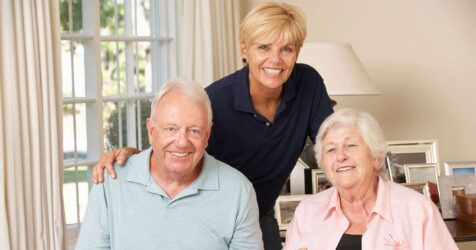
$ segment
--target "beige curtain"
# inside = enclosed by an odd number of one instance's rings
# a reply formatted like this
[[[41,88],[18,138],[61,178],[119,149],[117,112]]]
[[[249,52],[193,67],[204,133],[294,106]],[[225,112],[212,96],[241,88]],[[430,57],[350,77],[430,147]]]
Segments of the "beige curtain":
[[[238,34],[240,19],[240,0],[183,0],[178,3],[178,53],[179,57],[178,62],[178,72],[179,76],[185,77],[193,79],[206,86],[218,79],[239,69],[242,65],[239,55],[239,39]]]
[[[0,165],[0,249],[13,249],[17,250],[28,249],[63,249],[64,216],[62,210],[62,126],[62,117],[60,44],[58,0],[0,0]]]

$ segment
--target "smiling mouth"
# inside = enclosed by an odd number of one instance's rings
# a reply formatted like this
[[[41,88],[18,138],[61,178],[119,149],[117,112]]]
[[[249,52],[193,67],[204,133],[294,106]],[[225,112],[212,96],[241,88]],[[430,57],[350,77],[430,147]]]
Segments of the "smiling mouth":
[[[336,170],[336,172],[343,172],[351,170],[355,168],[356,167],[351,166],[347,166],[345,167],[341,167]]]
[[[188,152],[170,152],[171,154],[177,157],[185,157],[189,154],[191,153]]]
[[[280,69],[264,68],[263,69],[266,74],[273,75],[278,75],[283,71]]]

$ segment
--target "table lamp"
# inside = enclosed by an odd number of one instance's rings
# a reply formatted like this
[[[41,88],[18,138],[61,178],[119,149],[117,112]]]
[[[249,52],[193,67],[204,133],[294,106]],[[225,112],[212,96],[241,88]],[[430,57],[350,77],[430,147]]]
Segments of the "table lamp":
[[[366,71],[349,44],[343,43],[304,43],[298,58],[298,62],[307,64],[315,68],[323,78],[329,95],[334,96],[361,95],[375,95],[380,93],[372,82]]]

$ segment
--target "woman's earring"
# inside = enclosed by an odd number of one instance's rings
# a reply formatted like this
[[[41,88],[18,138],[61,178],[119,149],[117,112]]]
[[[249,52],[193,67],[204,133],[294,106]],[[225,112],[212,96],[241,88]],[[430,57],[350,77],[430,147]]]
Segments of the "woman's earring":
[[[242,58],[242,62],[244,63],[248,63],[247,62],[246,58]]]

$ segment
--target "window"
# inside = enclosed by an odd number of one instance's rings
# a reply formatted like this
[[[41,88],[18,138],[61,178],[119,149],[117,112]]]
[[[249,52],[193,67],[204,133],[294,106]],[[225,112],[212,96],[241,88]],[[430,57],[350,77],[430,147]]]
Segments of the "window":
[[[90,171],[103,151],[125,146],[148,148],[148,142],[145,121],[149,115],[151,99],[162,82],[176,76],[175,41],[175,2],[171,0],[59,0],[60,7],[62,64],[63,104],[63,131],[64,183],[63,190],[65,215],[68,228],[68,241],[75,241],[78,225],[82,220],[86,207],[90,184]]]

